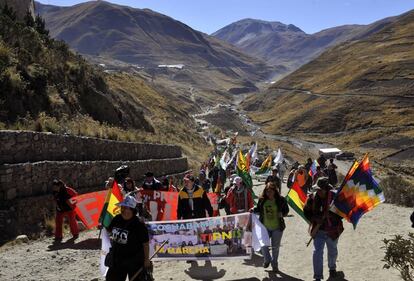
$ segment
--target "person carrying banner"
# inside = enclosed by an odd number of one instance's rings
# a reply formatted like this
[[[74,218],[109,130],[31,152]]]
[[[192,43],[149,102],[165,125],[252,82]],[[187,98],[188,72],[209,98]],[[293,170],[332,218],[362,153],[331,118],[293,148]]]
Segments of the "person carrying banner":
[[[73,235],[73,239],[77,239],[79,235],[79,231],[78,226],[76,219],[75,207],[75,203],[71,202],[71,198],[77,195],[77,193],[73,188],[67,187],[63,181],[57,179],[53,180],[52,189],[53,195],[56,202],[56,207],[55,230],[55,241],[60,242],[63,237],[62,231],[63,221],[64,217],[68,217],[71,234]]]
[[[208,180],[206,174],[205,170],[200,170],[198,179],[196,181],[197,184],[203,188],[205,192],[209,192],[211,187],[211,183],[209,179]]]
[[[138,190],[138,189],[135,185],[134,179],[133,181],[132,178],[128,177],[126,178],[121,190],[122,190],[122,193],[124,196],[129,193],[133,192],[137,192]]]
[[[121,209],[121,214],[115,216],[106,230],[110,233],[111,241],[111,248],[105,260],[105,265],[109,267],[106,276],[106,281],[125,281],[128,275],[129,281],[143,266],[146,270],[151,268],[151,263],[149,259],[149,237],[146,225],[140,221],[136,215],[137,213],[136,206],[137,202],[133,196],[127,195],[122,202],[117,204]],[[141,280],[140,278],[135,280]]]
[[[145,190],[160,190],[161,188],[161,182],[157,180],[152,172],[147,172],[145,175],[145,179],[142,185],[142,188]]]
[[[314,280],[317,281],[323,279],[323,255],[325,244],[326,244],[328,251],[328,264],[330,277],[333,278],[337,275],[336,268],[336,262],[338,254],[337,246],[339,237],[344,230],[341,217],[330,211],[330,206],[335,194],[332,187],[329,183],[328,178],[324,177],[318,179],[315,193],[309,196],[304,207],[304,216],[311,222],[310,233],[314,240],[313,264],[314,274]]]
[[[254,203],[251,192],[244,184],[242,178],[237,176],[233,181],[234,185],[228,192],[226,196],[226,200],[230,207],[230,210],[232,214],[247,212],[254,206]]]
[[[260,197],[256,208],[250,210],[259,213],[259,220],[266,228],[271,239],[272,257],[270,254],[269,247],[265,246],[261,249],[264,259],[263,267],[267,268],[271,263],[273,272],[278,272],[278,262],[279,250],[283,233],[286,226],[283,217],[287,216],[289,209],[287,202],[284,197],[281,196],[276,186],[273,182],[269,182],[266,186],[261,196]]]
[[[182,219],[205,218],[206,216],[206,211],[211,218],[213,215],[213,209],[207,194],[203,189],[203,188],[195,184],[195,178],[191,175],[186,175],[184,178],[184,182],[185,186],[180,191],[178,195],[177,213],[177,217],[180,221]]]

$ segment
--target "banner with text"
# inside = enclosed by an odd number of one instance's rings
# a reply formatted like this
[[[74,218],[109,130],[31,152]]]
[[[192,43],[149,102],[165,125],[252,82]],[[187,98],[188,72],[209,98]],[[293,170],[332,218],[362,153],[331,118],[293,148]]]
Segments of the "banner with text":
[[[136,197],[138,202],[143,202],[150,213],[152,217],[152,221],[165,221],[176,220],[177,216],[178,192],[168,192],[160,191],[144,190],[137,193]],[[218,195],[214,193],[209,193],[207,194],[213,208],[213,213],[215,216],[219,215],[218,200]]]
[[[150,213],[152,217],[152,221],[168,221],[177,219],[178,192],[173,192],[155,191],[145,190],[135,194],[138,201],[143,202]],[[99,216],[104,205],[107,192],[107,190],[93,192],[79,195],[72,199],[76,204],[75,213],[88,229],[98,226]],[[218,195],[214,193],[207,193],[213,208],[213,213],[216,217],[219,215],[218,200]]]
[[[252,239],[250,213],[244,213],[235,215],[198,219],[174,221],[158,222],[147,222],[150,235],[150,256],[156,251],[164,241],[169,241],[160,250],[153,260],[202,260],[240,258],[246,259],[251,257],[252,247]]]
[[[106,195],[108,191],[104,190],[102,191],[88,193],[76,196],[74,200],[76,203],[75,213],[86,227],[89,229],[98,226],[98,220],[105,202]]]

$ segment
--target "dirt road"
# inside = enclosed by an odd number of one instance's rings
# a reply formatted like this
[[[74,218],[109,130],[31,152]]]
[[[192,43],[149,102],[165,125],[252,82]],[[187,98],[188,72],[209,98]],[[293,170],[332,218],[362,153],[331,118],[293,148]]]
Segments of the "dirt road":
[[[215,261],[211,263],[199,262],[197,266],[191,266],[183,261],[156,262],[154,276],[156,280],[219,280],[260,281],[278,280],[283,281],[312,280],[312,246],[307,248],[305,244],[309,238],[307,232],[307,224],[291,209],[291,214],[286,220],[287,227],[283,236],[279,262],[281,273],[277,274],[262,269],[262,258],[255,254],[251,260],[237,260]],[[51,246],[52,238],[46,238],[24,244],[12,246],[3,246],[0,250],[0,280],[86,280],[90,281],[104,280],[99,273],[100,242],[97,238],[98,231],[81,232],[80,238],[74,243],[65,243],[58,247]],[[335,280],[370,281],[392,281],[400,280],[398,272],[393,269],[384,269],[382,260],[384,253],[382,239],[391,237],[395,234],[405,235],[412,230],[409,221],[410,209],[387,204],[382,204],[362,218],[355,231],[349,223],[345,223],[345,230],[339,241],[339,248],[338,269],[346,276]],[[264,186],[256,182],[255,189],[256,193],[260,193]]]

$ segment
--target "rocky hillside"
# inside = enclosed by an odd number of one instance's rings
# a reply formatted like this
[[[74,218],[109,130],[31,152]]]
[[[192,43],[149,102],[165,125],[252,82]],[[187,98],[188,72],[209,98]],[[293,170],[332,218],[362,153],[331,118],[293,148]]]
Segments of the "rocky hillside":
[[[347,25],[331,28],[312,34],[307,34],[294,25],[286,25],[279,22],[268,22],[259,20],[247,19],[233,23],[223,28],[212,34],[214,36],[236,46],[245,52],[262,59],[272,65],[277,66],[279,75],[274,78],[278,78],[296,69],[315,58],[325,50],[340,43],[350,40],[356,40],[364,38],[375,32],[389,22],[393,21],[393,18],[388,18],[369,25]]]
[[[34,18],[35,14],[34,13],[35,6],[34,8],[34,0],[0,0],[0,8],[2,8],[6,5],[14,10],[18,19],[22,20],[28,13]]]
[[[160,92],[147,85],[143,79],[135,75],[120,74],[112,75],[104,73],[92,66],[80,56],[73,53],[65,43],[51,38],[48,34],[43,20],[39,17],[34,20],[22,23],[17,21],[8,13],[0,12],[0,129],[24,129],[83,135],[113,139],[183,144],[186,148],[186,155],[200,155],[197,150],[206,143],[197,135],[194,122],[185,109],[192,105],[192,100],[187,100]]]
[[[371,152],[377,160],[389,161],[391,166],[398,163],[414,164],[409,160],[414,146],[414,38],[411,33],[414,28],[414,12],[412,11],[398,17],[375,32],[360,40],[341,44],[325,52],[320,56],[275,84],[264,94],[253,96],[243,104],[254,120],[262,125],[266,132],[281,134],[296,134],[321,141],[333,143],[342,147],[363,152]],[[400,167],[397,169],[409,170]]]

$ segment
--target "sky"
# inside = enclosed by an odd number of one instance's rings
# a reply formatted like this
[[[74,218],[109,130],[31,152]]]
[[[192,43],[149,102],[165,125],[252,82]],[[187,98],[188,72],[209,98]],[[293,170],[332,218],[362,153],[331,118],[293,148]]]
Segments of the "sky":
[[[368,24],[380,19],[391,16],[398,15],[414,8],[414,0],[109,0],[109,2],[139,8],[148,8],[171,17],[184,23],[197,30],[210,34],[231,23],[246,18],[251,18],[269,21],[277,21],[287,24],[293,24],[300,28],[307,33],[314,33],[327,28],[347,24]],[[69,6],[84,2],[86,0],[40,0],[41,3],[60,6]]]

